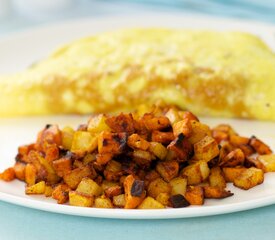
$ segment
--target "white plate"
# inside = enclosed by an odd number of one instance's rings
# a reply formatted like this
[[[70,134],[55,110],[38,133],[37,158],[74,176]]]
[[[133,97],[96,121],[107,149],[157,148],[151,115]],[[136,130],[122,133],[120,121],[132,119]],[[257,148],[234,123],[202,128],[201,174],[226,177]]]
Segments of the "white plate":
[[[84,36],[102,31],[112,30],[125,27],[147,27],[152,26],[184,28],[197,28],[221,30],[234,30],[250,32],[257,34],[271,46],[275,50],[275,43],[274,39],[275,33],[274,27],[257,23],[251,23],[220,19],[207,18],[196,16],[162,15],[154,15],[144,15],[141,19],[139,16],[117,17],[98,19],[79,20],[30,30],[26,32],[14,34],[5,38],[0,39],[0,73],[7,73],[22,69],[46,55],[54,48],[71,40]],[[14,181],[10,183],[0,182],[0,200],[28,207],[52,212],[93,217],[118,218],[148,219],[157,218],[176,218],[202,216],[220,214],[245,210],[268,205],[275,203],[275,174],[270,173],[265,175],[265,179],[264,183],[248,191],[240,190],[229,184],[229,188],[234,194],[234,196],[220,200],[206,200],[205,205],[196,207],[196,206],[180,209],[146,210],[100,209],[75,207],[64,205],[58,205],[54,200],[38,196],[28,196],[24,194],[24,184],[18,181]],[[85,123],[88,117],[86,116],[69,116],[65,117],[48,117],[9,119],[0,119],[0,132],[1,136],[0,141],[0,170],[12,165],[19,145],[30,143],[34,141],[37,133],[46,123],[57,123],[61,125],[69,125],[76,126],[81,123]],[[203,121],[213,126],[219,123],[229,123],[242,135],[248,136],[255,135],[267,142],[274,150],[275,130],[275,123],[241,120],[219,119],[203,119]]]

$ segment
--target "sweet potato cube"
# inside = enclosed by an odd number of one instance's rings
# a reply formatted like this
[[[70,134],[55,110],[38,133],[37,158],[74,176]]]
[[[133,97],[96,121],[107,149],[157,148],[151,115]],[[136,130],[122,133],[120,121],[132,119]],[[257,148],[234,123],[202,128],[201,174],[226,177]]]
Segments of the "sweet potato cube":
[[[210,171],[210,170],[207,163],[204,161],[198,161],[182,169],[182,176],[185,177],[187,177],[187,181],[188,185],[194,185],[199,184],[203,182],[208,178]]]
[[[204,188],[204,194],[205,198],[209,198],[218,199],[229,197],[233,195],[234,194],[229,191],[224,189],[223,189],[219,187],[206,186],[202,187]]]
[[[105,131],[101,133],[98,138],[98,150],[99,154],[103,154],[107,153],[114,154],[119,154],[123,151],[126,146],[127,140],[127,134],[125,133],[113,133],[106,131]]]
[[[233,185],[242,189],[247,190],[253,187],[262,183],[263,183],[264,179],[264,174],[263,170],[252,167],[251,167],[242,172],[238,177],[234,179],[233,183],[235,184]]]
[[[124,182],[125,200],[125,208],[128,209],[133,209],[137,207],[143,200],[145,197],[144,183],[143,185],[142,183],[143,181],[136,180],[133,175],[129,175],[125,178]]]
[[[230,135],[229,140],[232,145],[237,146],[237,147],[241,145],[245,145],[249,143],[249,138],[245,137],[242,137],[238,135],[232,134],[234,135]]]
[[[161,209],[165,208],[162,204],[153,198],[151,197],[146,197],[138,207],[138,209]]]
[[[0,174],[0,179],[8,182],[14,180],[16,176],[15,173],[14,169],[15,168],[11,167],[6,169],[1,173]]]
[[[206,136],[198,142],[194,144],[194,151],[196,159],[208,162],[209,161],[215,157],[219,155],[219,148],[217,143],[214,138],[213,138],[209,136]]]
[[[57,185],[54,189],[52,193],[52,198],[58,201],[56,202],[59,204],[61,204],[66,203],[69,199],[69,191],[71,190],[67,184],[61,184]]]
[[[97,149],[98,139],[97,135],[95,135],[89,132],[83,131],[76,131],[74,134],[74,135],[71,148],[71,152],[92,152]]]
[[[133,134],[135,131],[135,122],[133,118],[132,114],[127,114],[121,113],[121,114],[116,116],[108,117],[105,122],[111,129],[112,130],[117,133],[121,133],[123,132],[129,134]]]
[[[265,172],[275,172],[275,154],[270,154],[266,155],[261,155],[256,158],[263,164],[263,168]]]
[[[203,205],[204,201],[204,191],[203,187],[199,186],[188,186],[186,190],[185,195],[184,195],[186,199],[190,204],[191,205]]]
[[[66,156],[57,160],[53,161],[53,167],[55,171],[58,176],[62,177],[66,174],[72,170],[72,159],[70,157],[66,157]]]
[[[151,139],[154,142],[158,142],[164,144],[168,144],[175,139],[173,132],[163,132],[155,130],[155,131],[152,132]]]
[[[96,197],[101,195],[103,191],[102,187],[97,184],[96,182],[89,178],[86,177],[81,180],[81,181],[78,185],[76,190],[78,193],[82,193],[88,195],[96,196]]]
[[[211,136],[211,132],[210,128],[206,125],[195,120],[191,120],[192,132],[191,136],[188,139],[191,144],[194,144],[198,142],[206,136]]]
[[[64,182],[72,189],[76,189],[78,185],[81,181],[82,179],[86,177],[90,177],[94,178],[96,175],[97,174],[93,171],[91,169],[89,166],[85,166],[81,168],[77,168],[64,175],[63,180],[64,178]]]
[[[92,207],[94,202],[94,198],[93,196],[82,193],[75,191],[69,191],[69,204],[72,206],[88,207]]]
[[[41,181],[33,185],[29,186],[26,187],[25,192],[27,194],[44,194],[46,185],[45,182],[46,181]]]
[[[110,131],[110,127],[106,124],[106,119],[107,119],[106,115],[100,114],[91,117],[88,122],[87,131],[91,133],[99,133],[103,131]]]
[[[29,163],[26,165],[25,172],[25,182],[26,182],[28,186],[34,185],[36,181],[36,169],[34,165]]]
[[[157,130],[161,130],[167,128],[171,126],[168,118],[164,116],[158,116],[160,117],[155,116],[152,114],[146,114],[142,117],[142,121],[147,129],[151,131]]]
[[[209,182],[210,186],[215,187],[223,188],[223,190],[226,186],[226,182],[224,178],[221,170],[220,167],[215,167],[210,169]]]
[[[169,182],[169,181],[177,176],[179,171],[179,163],[176,161],[165,161],[163,162],[158,162],[157,166],[156,167],[157,172],[158,172],[165,181]]]

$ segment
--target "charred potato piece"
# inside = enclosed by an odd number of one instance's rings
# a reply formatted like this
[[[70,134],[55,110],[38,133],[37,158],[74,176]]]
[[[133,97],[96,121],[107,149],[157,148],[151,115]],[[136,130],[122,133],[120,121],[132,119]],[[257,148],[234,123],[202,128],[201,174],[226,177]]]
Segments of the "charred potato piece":
[[[122,152],[126,146],[127,140],[127,134],[125,133],[113,133],[106,131],[102,131],[104,132],[101,132],[98,138],[98,152],[101,154],[109,153],[112,154],[118,154],[122,153]]]
[[[129,134],[129,135],[134,133],[135,131],[135,123],[132,114],[125,114],[121,113],[120,115],[116,116],[108,117],[105,121],[106,123],[114,132],[119,133],[123,132]]]

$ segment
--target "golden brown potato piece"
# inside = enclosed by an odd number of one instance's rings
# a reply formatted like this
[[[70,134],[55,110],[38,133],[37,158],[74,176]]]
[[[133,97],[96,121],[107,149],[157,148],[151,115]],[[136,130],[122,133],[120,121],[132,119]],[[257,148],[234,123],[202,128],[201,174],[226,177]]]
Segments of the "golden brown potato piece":
[[[37,173],[35,166],[32,164],[28,163],[26,166],[25,171],[25,182],[26,182],[28,186],[34,185],[36,181],[36,171]]]
[[[82,193],[75,191],[69,191],[69,204],[72,206],[88,207],[92,207],[94,203],[94,196]]]
[[[141,120],[144,124],[147,129],[151,131],[158,130],[166,129],[167,128],[171,126],[168,118],[164,116],[161,116],[157,117],[150,113],[148,114],[144,114],[144,115]]]
[[[113,133],[106,131],[104,131],[100,133],[98,139],[98,152],[101,154],[109,153],[114,155],[122,152],[126,146],[127,140],[127,134],[125,133]]]
[[[166,161],[162,162],[159,162],[156,167],[157,172],[159,173],[164,180],[168,182],[172,179],[178,175],[179,169],[179,163],[176,161]]]
[[[75,153],[88,153],[94,151],[98,146],[98,139],[97,135],[95,135],[89,132],[85,131],[76,131],[74,134],[74,136],[72,142],[71,151]]]
[[[275,156],[274,154],[271,154],[267,155],[261,155],[257,157],[258,161],[260,161],[261,162],[263,166],[263,170],[266,172],[275,172]]]
[[[150,183],[148,187],[147,195],[152,197],[155,198],[161,193],[166,193],[170,194],[172,189],[170,185],[161,178],[157,178]]]
[[[162,204],[153,198],[151,197],[146,197],[138,207],[138,209],[161,209],[165,208]]]
[[[213,138],[209,136],[206,136],[198,142],[194,144],[194,150],[195,158],[198,160],[207,161],[205,162],[209,161],[215,157],[219,155],[219,150],[218,145],[214,138]]]
[[[96,196],[96,197],[101,195],[103,191],[102,187],[97,184],[96,182],[91,179],[87,177],[84,177],[78,185],[76,189],[76,190],[78,193],[82,193],[87,195]]]
[[[177,136],[182,133],[185,137],[190,137],[192,132],[192,126],[189,119],[186,119],[179,121],[173,124],[172,128],[173,128],[174,137],[175,136]]]
[[[252,136],[249,143],[255,150],[259,155],[264,155],[273,153],[272,152],[272,151],[269,146],[264,143],[260,140],[254,136]]]
[[[93,134],[99,133],[103,131],[109,131],[111,130],[109,126],[106,123],[106,119],[107,119],[106,115],[102,114],[98,114],[98,115],[93,116],[89,119],[87,128],[88,132],[95,133]]]
[[[187,177],[188,186],[189,185],[194,185],[199,184],[203,182],[208,178],[210,171],[210,170],[206,162],[204,161],[198,161],[184,168],[183,167],[182,173],[181,171],[182,176]]]
[[[155,131],[152,132],[151,139],[154,142],[158,142],[164,144],[168,144],[172,141],[173,141],[175,137],[174,136],[173,132],[163,132],[155,130]]]
[[[172,179],[169,183],[171,187],[171,195],[176,195],[178,194],[185,195],[186,190],[187,186],[187,179],[182,177],[179,177]]]
[[[91,170],[91,167],[87,166],[81,168],[77,168],[64,175],[64,177],[63,178],[65,183],[72,189],[76,189],[78,185],[81,181],[83,178],[88,177],[95,178],[96,176],[96,174],[94,170]]]
[[[243,152],[240,148],[236,148],[230,152],[224,157],[220,159],[220,161],[219,166],[224,167],[232,167],[241,166],[243,165],[245,160],[245,156]]]
[[[235,146],[238,147],[241,145],[245,145],[249,144],[249,138],[245,137],[242,137],[238,135],[232,134],[231,136],[230,134],[229,141],[230,143]]]
[[[26,186],[25,193],[28,194],[44,194],[45,192],[45,188],[46,186],[45,181],[41,181],[35,184],[30,186]]]
[[[113,203],[116,207],[123,208],[124,208],[126,203],[125,200],[125,195],[123,194],[119,194],[121,195],[114,196],[113,199]]]
[[[132,135],[128,137],[127,141],[127,145],[132,148],[134,149],[138,149],[146,151],[150,146],[150,143],[141,137],[137,134],[132,134]]]
[[[185,195],[184,195],[187,201],[192,205],[203,205],[204,201],[204,191],[203,187],[199,186],[188,186],[186,190]]]
[[[23,181],[25,180],[25,170],[26,164],[21,162],[17,162],[15,163],[13,168],[14,168],[15,177],[20,180]]]
[[[263,170],[252,167],[248,169],[245,169],[238,177],[234,179],[233,183],[235,184],[233,185],[242,189],[247,190],[260,184],[263,183],[264,179],[264,174]]]
[[[164,160],[166,157],[168,152],[167,148],[162,145],[161,143],[155,142],[150,142],[150,144],[149,151],[161,160]]]
[[[209,127],[205,124],[202,123],[197,120],[191,120],[192,133],[190,137],[188,139],[191,144],[194,144],[198,142],[206,136],[211,136],[211,131]]]
[[[133,175],[129,175],[125,178],[124,182],[125,200],[125,208],[128,209],[133,209],[135,208],[142,202],[146,195],[144,188],[144,182],[139,180],[135,179]]]
[[[226,182],[233,182],[242,172],[246,170],[246,168],[244,167],[237,167],[233,168],[227,167],[223,167],[225,168],[222,168],[224,179],[225,177]]]
[[[209,178],[209,182],[210,186],[214,187],[218,187],[224,189],[226,186],[226,182],[224,178],[221,170],[220,167],[213,167],[215,168],[211,168]]]
[[[168,206],[169,204],[169,202],[170,194],[166,193],[160,193],[156,198],[156,200],[164,206]]]
[[[105,196],[104,195],[100,197],[98,197],[96,198],[94,204],[95,207],[98,208],[114,208],[114,207],[111,200]]]
[[[226,190],[219,187],[206,186],[202,187],[204,188],[204,194],[205,198],[212,198],[217,199],[229,197],[233,195],[233,193],[230,193],[232,192]]]
[[[47,185],[45,187],[45,192],[44,193],[45,197],[51,197],[54,190],[55,189],[51,186]]]

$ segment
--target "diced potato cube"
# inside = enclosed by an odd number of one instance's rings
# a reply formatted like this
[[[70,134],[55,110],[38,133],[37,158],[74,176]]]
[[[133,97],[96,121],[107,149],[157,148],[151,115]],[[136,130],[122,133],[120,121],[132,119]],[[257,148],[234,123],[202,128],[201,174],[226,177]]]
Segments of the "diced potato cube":
[[[104,191],[109,188],[112,187],[119,186],[119,184],[120,183],[111,181],[103,180],[101,187],[102,187],[103,191]]]
[[[181,120],[181,118],[178,113],[178,112],[179,111],[174,108],[170,108],[166,113],[165,115],[169,120],[171,124],[173,124]]]
[[[70,189],[68,185],[66,184],[61,184],[57,185],[54,189],[52,193],[52,198],[57,200],[57,203],[60,204],[66,203],[69,199],[69,193]]]
[[[26,166],[25,171],[25,182],[26,182],[28,186],[34,185],[36,181],[36,169],[34,165],[30,163],[29,162]]]
[[[14,171],[16,178],[22,181],[26,180],[25,179],[25,169],[26,165],[25,163],[17,162],[14,165]]]
[[[175,136],[177,136],[182,133],[185,137],[190,137],[192,132],[192,126],[189,120],[188,119],[184,119],[184,120],[179,121],[173,124],[173,132]]]
[[[198,142],[194,144],[194,151],[196,159],[198,160],[207,161],[205,162],[209,161],[215,157],[219,155],[219,148],[217,143],[214,138],[213,138],[209,136],[206,136]]]
[[[94,116],[93,116],[89,119],[88,124],[87,130],[92,133],[99,133],[103,131],[108,131],[110,130],[109,126],[105,122],[107,118],[105,115],[101,114],[98,115]]]
[[[134,133],[135,129],[135,122],[131,113],[129,114],[121,113],[120,115],[108,117],[106,120],[106,123],[114,132],[119,133],[125,133],[130,134]]]
[[[93,196],[82,193],[75,191],[69,191],[69,204],[72,206],[88,207],[92,207],[94,202],[94,198]]]
[[[92,152],[97,148],[98,144],[98,139],[97,135],[95,135],[89,132],[83,131],[76,131],[73,138],[71,149],[72,152]]]
[[[178,177],[173,179],[168,183],[170,184],[172,189],[171,191],[171,195],[176,195],[178,194],[185,195],[186,190],[187,186],[187,179],[182,177]]]
[[[250,146],[252,146],[259,155],[264,155],[273,153],[272,152],[272,151],[268,145],[267,145],[263,142],[254,136],[253,135],[250,139],[250,143],[249,141]]]
[[[144,188],[144,182],[142,181],[136,180],[133,175],[129,175],[125,178],[124,182],[125,200],[125,208],[128,209],[133,209],[137,207],[143,200],[144,199],[146,194]]]
[[[185,196],[186,200],[192,205],[203,205],[204,201],[204,192],[203,187],[199,186],[188,186],[184,196]]]
[[[175,139],[173,132],[163,132],[155,130],[155,131],[152,132],[151,139],[154,142],[158,142],[164,144],[168,144]]]
[[[146,151],[150,146],[150,143],[141,137],[137,134],[132,134],[132,135],[128,137],[127,141],[127,145],[132,148],[134,149],[138,149]]]
[[[138,207],[138,209],[161,209],[165,208],[162,204],[153,198],[151,197],[146,197]]]
[[[182,176],[183,176],[187,177],[187,181],[188,185],[194,185],[199,184],[203,182],[208,178],[210,171],[210,170],[207,163],[204,161],[198,161],[182,169]]]
[[[225,167],[226,168],[222,168],[223,174],[226,181],[227,182],[233,182],[242,172],[246,170],[246,168],[242,167],[237,167],[233,168]]]
[[[104,196],[100,196],[102,197],[97,197],[95,200],[94,206],[97,208],[113,208],[113,206],[112,201],[108,198]]]
[[[195,120],[191,120],[192,132],[191,136],[188,139],[191,144],[194,144],[198,142],[204,138],[206,136],[211,136],[211,132],[210,128],[206,125],[201,123],[200,122]]]
[[[113,199],[113,204],[118,207],[123,208],[124,208],[126,203],[125,199],[125,195],[123,194],[119,194],[121,195],[114,196]]]
[[[104,194],[105,192],[105,195],[109,198],[113,198],[115,196],[122,194],[122,190],[121,186],[113,186],[115,187],[111,187],[105,190]]]
[[[65,183],[71,188],[73,189],[77,189],[76,188],[83,178],[87,177],[92,176],[93,173],[90,167],[86,166],[82,168],[77,168],[71,171],[65,175],[64,176],[63,178]],[[93,177],[95,177],[94,175]]]
[[[153,116],[150,114],[145,114],[142,118],[144,124],[147,129],[151,131],[157,130],[161,130],[166,128],[170,126],[170,122],[168,118],[164,116],[158,116],[160,117]]]
[[[109,171],[116,172],[118,172],[122,170],[122,166],[120,162],[112,160],[110,161],[109,161],[105,169]]]
[[[90,154],[92,153],[87,153],[89,154],[86,154],[82,161],[84,165],[86,165],[92,162],[96,161],[96,154],[94,153]]]
[[[148,187],[148,196],[155,198],[161,193],[166,193],[170,194],[171,192],[171,186],[161,178],[157,178],[150,183]]]
[[[204,188],[204,194],[205,198],[210,198],[217,199],[229,197],[233,195],[233,193],[231,193],[231,192],[221,188],[217,187],[207,186],[202,187]]]
[[[176,161],[166,161],[162,162],[159,162],[156,167],[157,172],[161,175],[164,180],[168,182],[172,179],[178,175],[179,169],[179,163]]]
[[[15,168],[11,167],[6,169],[1,173],[0,174],[0,179],[9,182],[7,181],[11,181],[14,180],[16,176],[15,173],[14,169]]]
[[[215,187],[225,188],[226,186],[226,182],[224,178],[221,170],[220,167],[213,167],[215,168],[211,168],[209,178],[209,182],[210,186]]]
[[[89,178],[86,177],[81,180],[81,181],[78,185],[76,191],[80,193],[82,193],[88,195],[96,196],[96,197],[101,195],[103,191],[102,187],[97,184],[96,182]]]
[[[252,167],[248,169],[247,169],[241,173],[238,177],[234,179],[233,183],[235,184],[233,185],[242,189],[247,190],[253,187],[262,183],[263,183],[264,179],[264,174],[263,170]]]
[[[267,172],[275,172],[275,154],[269,154],[267,155],[262,155],[258,156],[258,158],[257,159],[262,163],[264,167],[264,171]]]
[[[242,150],[238,148],[235,149],[228,153],[225,157],[221,158],[220,159],[220,164],[218,164],[222,167],[229,167],[242,166],[245,160],[245,156]]]
[[[164,160],[166,157],[168,152],[167,148],[162,145],[161,143],[155,142],[150,142],[149,152],[150,151],[152,153],[161,160]]]
[[[25,192],[27,194],[44,194],[45,190],[45,181],[41,181],[33,185],[29,186],[26,187]]]
[[[53,167],[55,171],[58,176],[62,177],[66,174],[72,170],[72,159],[68,157],[64,156],[66,157],[61,158],[57,160],[53,161]]]
[[[156,200],[160,203],[165,206],[168,206],[169,205],[169,201],[170,195],[167,193],[160,193],[156,198]]]
[[[114,154],[118,154],[122,152],[126,146],[127,141],[127,137],[126,133],[113,133],[105,131],[103,132],[101,132],[98,138],[98,152],[101,154],[109,153]]]
[[[67,126],[63,128],[61,132],[62,136],[62,147],[67,150],[70,150],[72,145],[74,134],[75,131],[71,128],[71,127]]]
[[[47,197],[51,197],[54,190],[52,186],[47,185],[46,184],[45,189],[44,195]]]

